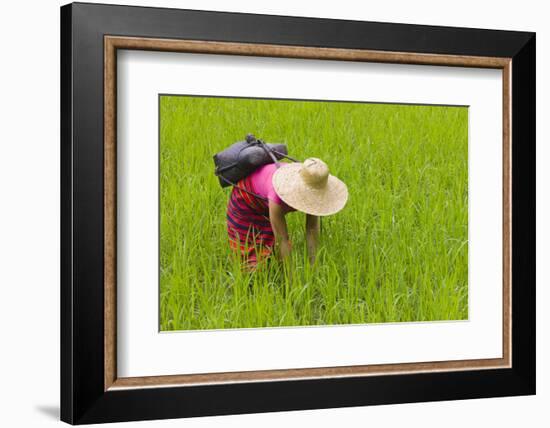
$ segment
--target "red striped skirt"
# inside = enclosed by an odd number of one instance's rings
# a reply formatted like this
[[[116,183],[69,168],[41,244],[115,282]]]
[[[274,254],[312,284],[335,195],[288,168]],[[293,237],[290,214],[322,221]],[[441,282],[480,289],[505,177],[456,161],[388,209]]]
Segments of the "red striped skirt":
[[[227,211],[227,229],[229,238],[230,248],[242,257],[242,260],[250,267],[255,267],[260,259],[267,258],[272,252],[275,240],[273,230],[269,218],[269,211],[268,202],[246,192],[236,187],[233,187],[229,201]],[[252,192],[256,193],[249,176],[239,181],[238,186]]]

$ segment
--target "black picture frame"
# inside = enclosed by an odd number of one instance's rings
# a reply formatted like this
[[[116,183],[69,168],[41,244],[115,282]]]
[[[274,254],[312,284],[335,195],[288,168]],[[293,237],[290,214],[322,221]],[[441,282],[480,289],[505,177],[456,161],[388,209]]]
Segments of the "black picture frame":
[[[446,27],[171,9],[75,3],[61,7],[61,420],[77,424],[338,407],[535,394],[535,46],[535,33]],[[119,390],[104,390],[104,221],[104,162],[103,139],[104,39],[105,35],[359,49],[435,54],[507,57],[512,58],[512,334],[512,368],[337,378]]]

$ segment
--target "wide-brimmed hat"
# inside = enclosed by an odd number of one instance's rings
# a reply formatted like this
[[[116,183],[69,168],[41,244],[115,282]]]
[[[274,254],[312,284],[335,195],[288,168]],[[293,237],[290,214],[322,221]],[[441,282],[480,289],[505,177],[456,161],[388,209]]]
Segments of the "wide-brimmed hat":
[[[315,158],[308,158],[302,163],[298,162],[292,163],[282,163],[273,175],[272,182],[276,192],[286,204],[299,211],[318,216],[324,216],[336,213],[344,207],[348,198],[348,189],[344,182],[329,173],[328,166],[322,160]]]

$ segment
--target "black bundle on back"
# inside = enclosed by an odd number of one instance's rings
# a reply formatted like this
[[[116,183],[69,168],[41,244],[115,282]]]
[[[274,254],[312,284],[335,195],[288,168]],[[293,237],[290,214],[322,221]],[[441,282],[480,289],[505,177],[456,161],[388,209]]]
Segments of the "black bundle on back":
[[[221,186],[225,187],[236,184],[239,180],[251,174],[255,170],[261,166],[271,163],[276,162],[284,157],[296,161],[288,156],[287,148],[285,144],[269,144],[257,139],[252,134],[248,134],[245,141],[238,142],[221,152],[214,155],[215,173],[218,177]]]

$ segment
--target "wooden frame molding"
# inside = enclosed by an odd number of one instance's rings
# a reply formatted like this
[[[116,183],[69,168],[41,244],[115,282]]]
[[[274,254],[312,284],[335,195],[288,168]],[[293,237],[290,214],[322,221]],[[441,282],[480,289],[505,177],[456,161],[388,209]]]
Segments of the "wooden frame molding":
[[[512,109],[512,62],[510,58],[448,55],[292,46],[243,43],[105,36],[104,41],[104,358],[104,390],[194,385],[316,378],[354,377],[375,375],[505,368],[511,367],[512,331],[511,291],[512,211],[511,119]],[[123,49],[233,55],[393,63],[471,67],[501,69],[503,78],[503,257],[503,351],[503,358],[373,365],[219,373],[121,378],[117,378],[116,355],[116,247],[116,190],[117,186],[116,155],[116,109],[117,49]]]

